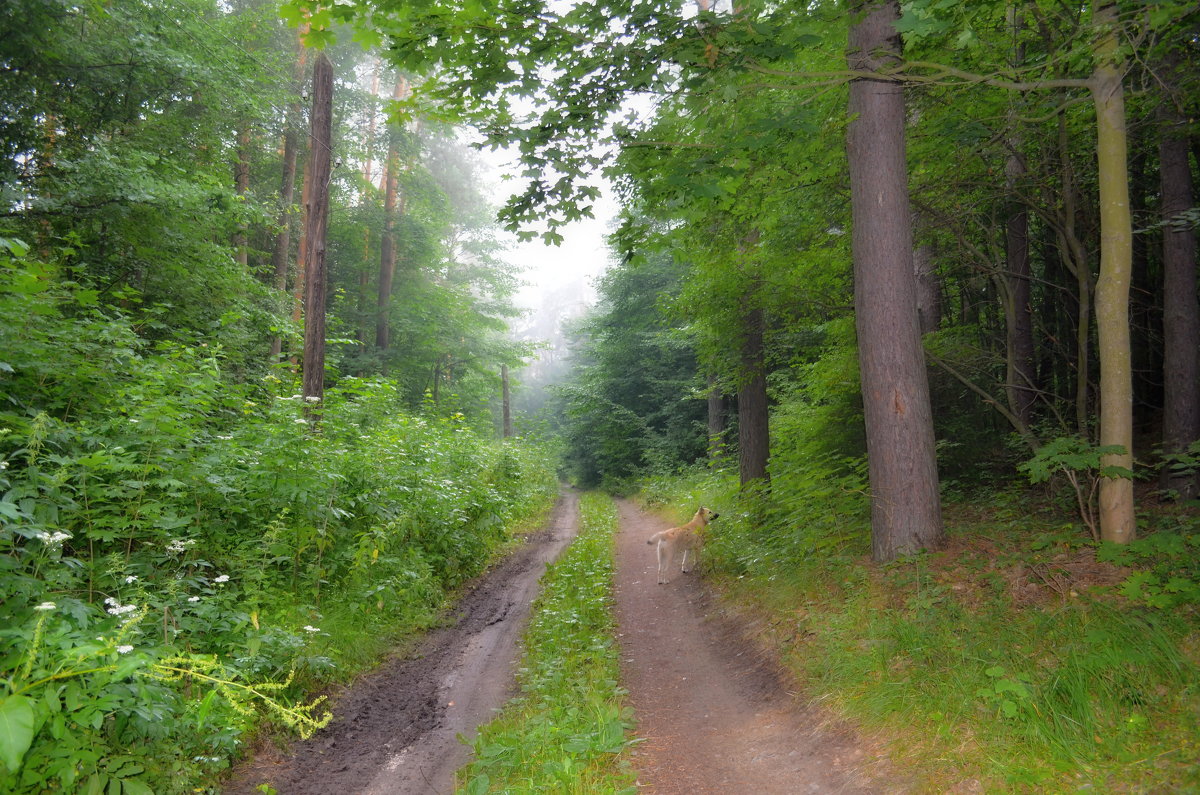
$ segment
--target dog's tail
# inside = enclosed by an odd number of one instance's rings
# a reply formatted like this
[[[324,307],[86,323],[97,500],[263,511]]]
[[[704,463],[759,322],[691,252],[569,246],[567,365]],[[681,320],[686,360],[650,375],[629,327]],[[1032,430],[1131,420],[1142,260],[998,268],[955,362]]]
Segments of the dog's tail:
[[[668,531],[661,531],[656,533],[648,538],[647,544],[654,544],[658,542],[661,536],[665,534]]]

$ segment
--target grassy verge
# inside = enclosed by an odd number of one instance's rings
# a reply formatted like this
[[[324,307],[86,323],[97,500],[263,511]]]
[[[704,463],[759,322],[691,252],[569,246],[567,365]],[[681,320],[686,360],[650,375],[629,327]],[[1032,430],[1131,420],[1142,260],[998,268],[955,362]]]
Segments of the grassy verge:
[[[391,643],[438,620],[440,607],[509,542],[513,528],[544,514],[558,488],[546,449],[533,444],[500,443],[471,431],[462,417],[404,414],[393,383],[365,381],[326,397],[319,434],[313,430],[296,395],[283,382],[230,388],[212,376],[201,401],[189,375],[187,389],[164,377],[147,405],[126,405],[130,415],[108,429],[39,415],[17,431],[0,426],[6,445],[20,434],[22,446],[0,465],[0,719],[0,792],[86,791],[175,793],[212,785],[258,732],[316,730],[327,713],[317,694],[371,666]]]
[[[721,501],[721,483],[703,475],[655,485],[654,500],[686,514],[701,495],[722,510],[722,522],[709,545],[709,575],[754,622],[815,697],[881,741],[917,791],[1062,792],[1082,789],[1107,792],[1200,792],[1200,614],[1193,603],[1154,607],[1162,593],[1146,593],[1147,572],[1163,564],[1166,553],[1139,552],[1141,568],[1107,562],[1116,553],[1088,542],[1085,531],[1063,525],[1061,513],[1031,505],[1030,496],[991,495],[986,503],[946,500],[949,541],[943,550],[880,567],[868,560],[866,520],[843,510],[841,520],[817,531],[821,516],[839,509],[814,505],[809,523],[751,522],[752,509],[738,510],[732,488]],[[1175,516],[1145,516],[1146,549],[1170,548],[1167,539],[1192,537]],[[805,516],[795,504],[791,516]]]
[[[525,638],[525,658],[519,671],[520,693],[495,720],[482,727],[473,745],[476,759],[459,773],[460,791],[473,794],[488,792],[530,793],[534,792],[591,793],[633,792],[632,777],[618,754],[628,746],[629,714],[622,708],[611,604],[613,561],[612,546],[617,524],[615,507],[607,497],[587,493],[581,501],[581,532],[559,561],[548,569]]]

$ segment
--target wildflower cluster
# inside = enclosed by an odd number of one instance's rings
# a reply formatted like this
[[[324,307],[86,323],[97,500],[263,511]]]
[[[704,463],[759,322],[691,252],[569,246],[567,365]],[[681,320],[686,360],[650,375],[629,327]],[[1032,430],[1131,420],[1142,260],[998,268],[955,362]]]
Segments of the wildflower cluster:
[[[116,616],[124,615],[133,612],[137,610],[137,606],[132,604],[122,605],[115,597],[108,597],[103,601],[108,606],[106,610],[110,614]]]
[[[195,539],[173,539],[166,547],[166,552],[173,554],[180,554],[186,552],[197,543]]]

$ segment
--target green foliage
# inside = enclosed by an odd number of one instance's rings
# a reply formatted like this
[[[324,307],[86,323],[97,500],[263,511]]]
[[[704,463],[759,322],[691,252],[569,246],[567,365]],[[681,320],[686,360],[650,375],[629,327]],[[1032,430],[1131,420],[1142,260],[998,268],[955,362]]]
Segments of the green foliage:
[[[499,792],[633,793],[632,778],[617,756],[631,745],[626,735],[632,725],[629,713],[622,705],[612,611],[612,540],[618,526],[615,507],[609,498],[589,492],[581,498],[581,533],[559,560],[547,569],[524,642],[525,658],[519,670],[521,693],[491,722],[482,727],[472,744],[476,758],[460,773],[460,793]]]
[[[1056,474],[1061,474],[1071,487],[1075,497],[1079,516],[1095,541],[1099,540],[1096,497],[1101,477],[1120,478],[1132,478],[1135,474],[1126,468],[1104,464],[1103,460],[1105,456],[1119,455],[1125,452],[1123,446],[1097,446],[1077,437],[1062,437],[1040,447],[1032,458],[1018,466],[1018,470],[1027,475],[1031,483],[1040,483],[1048,481]]]
[[[706,450],[705,405],[699,383],[694,345],[687,331],[663,316],[661,307],[675,300],[684,268],[666,257],[658,256],[610,269],[600,283],[601,303],[579,329],[572,380],[557,390],[562,406],[562,431],[566,445],[565,461],[568,471],[581,485],[615,490],[647,470],[668,472],[704,457]]]
[[[1172,524],[1168,523],[1126,545],[1102,544],[1096,553],[1099,560],[1136,569],[1120,586],[1120,593],[1130,600],[1161,610],[1169,610],[1185,605],[1200,605],[1200,536],[1194,521],[1187,520]]]
[[[306,732],[315,726],[303,693],[366,663],[368,655],[391,635],[430,623],[446,591],[481,568],[514,522],[543,507],[557,488],[543,452],[530,445],[500,445],[471,431],[466,417],[407,414],[402,389],[392,381],[344,378],[328,390],[318,421],[309,415],[289,372],[248,382],[229,379],[221,345],[144,339],[129,314],[34,259],[16,260],[0,256],[0,311],[27,322],[0,326],[0,382],[10,399],[0,409],[0,669],[3,673],[0,789],[18,792],[98,786],[180,791],[228,766],[248,729],[265,719]],[[11,240],[4,251],[23,253]]]

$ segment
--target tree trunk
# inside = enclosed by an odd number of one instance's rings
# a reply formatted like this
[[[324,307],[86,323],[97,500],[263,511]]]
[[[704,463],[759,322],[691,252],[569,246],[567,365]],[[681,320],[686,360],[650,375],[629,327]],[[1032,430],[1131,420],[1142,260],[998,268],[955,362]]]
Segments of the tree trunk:
[[[934,267],[933,248],[930,244],[921,244],[913,250],[913,261],[919,329],[922,335],[936,331],[940,323],[941,307],[941,290]]]
[[[744,487],[754,480],[766,479],[770,445],[769,434],[769,409],[766,387],[764,344],[765,317],[762,307],[753,307],[744,316],[740,385],[738,395],[738,426],[740,483]],[[752,300],[756,304],[760,299],[755,295]]]
[[[1091,87],[1097,120],[1097,151],[1101,236],[1100,274],[1097,281],[1095,302],[1100,366],[1100,409],[1099,440],[1100,446],[1120,446],[1124,452],[1106,454],[1100,459],[1103,467],[1133,468],[1132,387],[1129,311],[1129,295],[1132,266],[1132,224],[1129,203],[1126,130],[1121,68],[1117,62],[1116,9],[1111,0],[1097,0],[1093,17],[1103,32],[1095,47],[1097,63]],[[1101,539],[1116,543],[1129,543],[1135,536],[1133,481],[1128,477],[1102,477],[1099,494]]]
[[[719,386],[715,376],[710,375],[708,379],[707,406],[708,448],[710,461],[719,458],[724,455],[725,407],[725,402]]]
[[[1193,206],[1193,183],[1189,159],[1186,121],[1174,106],[1172,98],[1167,96],[1160,112],[1161,129],[1159,142],[1161,197],[1163,228],[1163,373],[1164,383],[1163,450],[1167,455],[1183,453],[1200,437],[1200,306],[1197,300],[1197,244],[1195,230],[1186,224],[1174,225],[1171,220]],[[1197,475],[1173,473],[1168,464],[1162,468],[1160,483],[1162,488],[1174,492],[1182,500],[1197,496]],[[1163,71],[1169,80],[1173,71],[1169,68]]]
[[[237,129],[237,161],[235,165],[235,194],[244,201],[248,194],[250,179],[250,154],[251,134],[248,122],[243,124]],[[244,268],[248,266],[248,231],[244,223],[240,223],[232,241],[235,249],[235,259]]]
[[[847,144],[852,205],[856,324],[865,413],[872,510],[873,559],[881,562],[939,544],[943,534],[928,381],[919,334],[912,256],[912,243],[905,154],[905,106],[902,86],[892,81],[856,79],[851,82]],[[898,16],[898,1],[851,3],[855,21],[850,32],[848,59],[851,70],[876,70],[896,62],[901,46],[893,25]]]
[[[390,331],[389,312],[395,266],[395,241],[394,237],[399,169],[399,158],[395,137],[396,131],[392,130],[386,166],[384,216],[378,284],[376,333],[376,346],[382,350],[390,345]],[[402,99],[405,85],[404,77],[397,77],[393,95],[394,100]]]
[[[372,57],[372,77],[370,91],[370,100],[368,122],[366,159],[363,168],[363,176],[366,183],[373,185],[374,171],[374,154],[377,110],[376,103],[378,94],[380,74],[379,67],[379,57]]]
[[[1079,199],[1068,143],[1068,135],[1063,114],[1058,115],[1058,147],[1061,160],[1061,178],[1063,206],[1061,228],[1058,233],[1062,262],[1075,277],[1078,306],[1075,329],[1076,368],[1075,377],[1075,415],[1077,432],[1081,438],[1089,438],[1089,388],[1090,342],[1093,284],[1092,275],[1085,248],[1076,231]]]
[[[1038,392],[1033,324],[1028,210],[1019,194],[1019,183],[1028,171],[1021,153],[1022,141],[1017,129],[1016,107],[1010,104],[1008,116],[1008,155],[1005,165],[1007,202],[1008,208],[1005,221],[1005,243],[1007,276],[1006,327],[1006,357],[1007,363],[1006,388],[1010,409],[1024,427],[1028,428],[1032,420],[1033,408]],[[1024,46],[1018,42],[1023,21],[1017,7],[1009,6],[1007,20],[1014,42],[1011,65],[1015,70],[1024,62]]]
[[[315,398],[317,404],[323,397],[325,342],[325,315],[326,291],[325,252],[331,170],[333,71],[330,61],[324,53],[319,53],[314,63],[310,171],[311,190],[305,238],[305,320],[303,378],[303,394],[306,399]]]
[[[272,259],[273,287],[281,293],[286,292],[291,239],[292,216],[297,159],[299,149],[297,131],[300,120],[301,109],[299,99],[299,88],[303,80],[307,54],[307,50],[301,46],[296,63],[294,76],[297,88],[296,98],[289,106],[286,114],[283,141],[282,171],[277,234]],[[282,350],[282,338],[276,334],[271,343],[270,362],[276,362]]]
[[[1031,276],[1028,230],[1028,212],[1024,205],[1013,199],[1005,223],[1005,238],[1008,297],[1006,304],[1007,389],[1010,408],[1023,425],[1029,426],[1032,420],[1033,408],[1038,393],[1033,330]],[[1011,154],[1006,165],[1011,191],[1017,177],[1024,174],[1024,166],[1019,155]]]
[[[511,411],[511,401],[509,375],[507,365],[501,365],[502,394],[502,432],[503,438],[509,438],[514,435]]]
[[[303,231],[298,242],[298,249],[294,271],[292,292],[293,304],[292,319],[297,326],[303,322],[306,271],[305,264],[308,258],[308,250],[309,240],[307,232],[310,224],[311,195],[313,189],[311,173],[312,159],[311,140],[309,155],[304,164],[300,216],[300,227]],[[289,358],[293,366],[297,363],[294,352]]]

